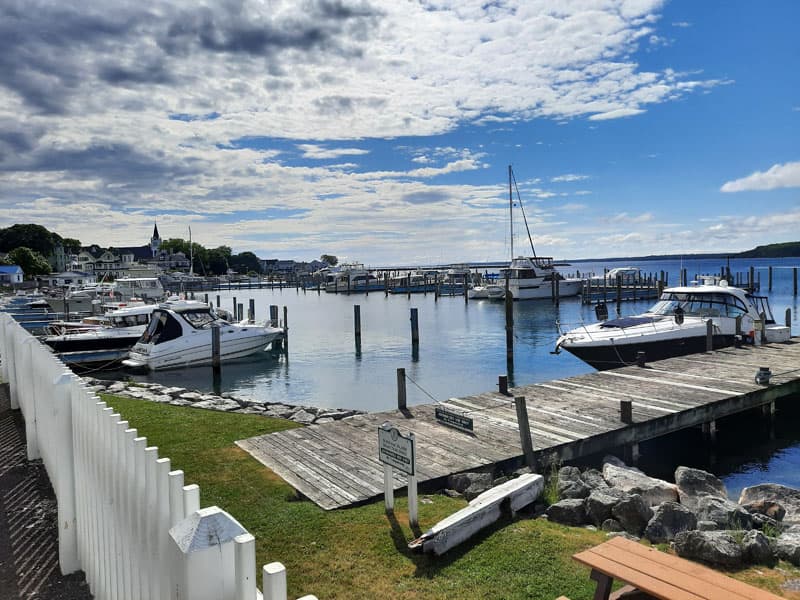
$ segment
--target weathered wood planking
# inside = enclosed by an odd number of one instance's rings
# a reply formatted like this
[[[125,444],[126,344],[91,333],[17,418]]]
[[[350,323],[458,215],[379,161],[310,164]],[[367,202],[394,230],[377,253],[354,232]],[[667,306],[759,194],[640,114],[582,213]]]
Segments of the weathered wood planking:
[[[383,494],[383,465],[378,461],[377,428],[388,420],[404,431],[416,433],[418,478],[421,483],[438,480],[454,473],[488,467],[521,465],[523,460],[513,396],[525,396],[534,447],[538,458],[544,455],[569,459],[648,439],[774,401],[783,396],[800,393],[800,343],[795,337],[790,343],[757,347],[731,348],[650,363],[643,369],[635,366],[512,388],[508,397],[491,392],[460,398],[443,399],[438,404],[463,413],[474,420],[474,432],[466,433],[436,423],[433,404],[413,406],[403,411],[392,411],[356,416],[345,420],[269,434],[236,443],[324,509],[340,508],[373,499]],[[769,366],[773,374],[770,387],[755,384],[754,374],[761,366]],[[620,401],[632,401],[633,423],[628,425],[620,421]],[[405,476],[394,474],[394,488],[406,486]]]

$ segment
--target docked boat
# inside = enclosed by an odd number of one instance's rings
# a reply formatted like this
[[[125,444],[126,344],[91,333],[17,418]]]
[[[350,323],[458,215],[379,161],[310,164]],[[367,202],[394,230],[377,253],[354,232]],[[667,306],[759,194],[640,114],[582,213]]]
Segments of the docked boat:
[[[556,351],[566,350],[600,371],[636,363],[638,353],[642,351],[647,362],[699,352],[706,351],[708,322],[712,323],[713,347],[717,348],[734,345],[738,336],[745,342],[760,343],[762,331],[756,331],[761,326],[766,342],[783,342],[790,338],[790,328],[776,324],[766,297],[751,295],[745,290],[728,285],[727,281],[711,276],[702,278],[698,284],[665,289],[656,304],[643,314],[608,320],[604,304],[597,311],[600,322],[575,328],[560,335],[556,344]]]
[[[469,292],[472,287],[472,274],[469,268],[465,266],[463,267],[454,267],[447,270],[439,286],[439,295],[463,295],[465,291]]]
[[[132,347],[145,331],[156,304],[137,303],[101,315],[89,317],[77,322],[54,321],[47,326],[51,333],[42,337],[42,341],[59,353],[96,351],[101,350],[126,350]]]
[[[395,294],[422,293],[435,293],[439,275],[437,271],[414,270],[405,274],[397,275],[391,279],[389,292]]]
[[[323,285],[326,292],[337,293],[343,292],[356,293],[382,290],[385,286],[374,274],[370,272],[361,263],[352,263],[350,264],[343,264],[328,270],[325,274],[325,280]]]
[[[132,368],[155,370],[212,364],[212,326],[220,326],[220,359],[224,361],[248,356],[264,350],[269,345],[283,334],[283,329],[269,325],[265,322],[258,324],[246,321],[231,323],[221,318],[212,306],[199,301],[181,300],[159,304],[153,311],[149,325],[141,337],[131,349],[128,358],[123,361],[123,365]]]

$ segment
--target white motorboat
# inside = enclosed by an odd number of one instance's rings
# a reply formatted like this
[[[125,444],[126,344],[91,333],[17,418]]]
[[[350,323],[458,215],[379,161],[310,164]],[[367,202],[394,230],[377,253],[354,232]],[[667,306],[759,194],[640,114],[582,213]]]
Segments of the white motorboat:
[[[209,365],[212,361],[212,326],[220,326],[220,359],[224,361],[248,356],[264,350],[272,342],[283,335],[283,329],[271,326],[264,322],[258,324],[251,322],[230,323],[219,317],[212,307],[202,302],[189,300],[161,303],[153,312],[147,329],[131,350],[128,358],[122,362],[126,367],[156,370],[188,366]]]
[[[340,265],[325,272],[324,290],[327,292],[337,293],[342,292],[364,292],[380,290],[384,288],[384,284],[378,280],[376,276],[365,268],[363,264],[357,263],[349,263]]]
[[[739,334],[742,341],[760,344],[762,331],[756,329],[762,327],[766,342],[782,342],[790,339],[790,328],[776,324],[766,297],[752,295],[713,276],[701,278],[700,284],[665,289],[658,302],[645,313],[609,320],[606,315],[599,314],[600,322],[575,328],[562,334],[557,340],[556,351],[566,350],[597,369],[602,370],[637,363],[637,353],[644,352],[645,360],[650,361],[706,351],[708,321],[712,324],[713,348],[734,345]]]
[[[554,280],[557,280],[559,297],[577,296],[581,291],[583,280],[575,278],[565,278],[555,270],[552,258],[539,256],[527,257],[520,256],[512,260],[510,267],[501,271],[501,282],[507,275],[509,292],[514,300],[521,300],[551,298],[555,292]]]
[[[121,278],[116,280],[113,284],[113,295],[115,299],[123,301],[129,300],[133,298],[138,298],[146,301],[157,302],[163,300],[165,296],[165,291],[160,280],[156,277],[142,277],[140,278]]]
[[[469,299],[503,299],[505,294],[504,286],[494,283],[483,283],[485,284],[476,285],[470,288],[467,293]]]

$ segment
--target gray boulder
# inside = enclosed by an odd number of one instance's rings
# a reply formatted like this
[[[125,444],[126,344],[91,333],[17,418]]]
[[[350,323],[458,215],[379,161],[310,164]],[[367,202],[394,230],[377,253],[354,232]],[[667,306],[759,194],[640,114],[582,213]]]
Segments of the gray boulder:
[[[775,553],[769,540],[761,531],[751,530],[746,533],[742,541],[742,545],[745,559],[747,563],[773,566],[777,562]]]
[[[493,478],[492,473],[484,472],[466,472],[448,476],[447,487],[462,494],[471,487],[475,486],[475,488],[482,487],[486,489],[492,488]]]
[[[783,521],[790,524],[800,524],[800,490],[786,486],[775,484],[761,484],[754,486],[744,488],[739,499],[739,504],[744,505],[759,501],[770,501],[781,505],[786,511]]]
[[[692,510],[696,508],[699,497],[708,495],[728,499],[727,491],[722,481],[712,474],[702,470],[683,466],[679,466],[675,472],[675,480],[680,503]]]
[[[606,489],[609,487],[600,471],[596,469],[589,469],[581,473],[580,477],[583,482],[593,490],[598,489]]]
[[[731,533],[726,531],[702,531],[695,530],[681,532],[675,536],[674,547],[677,554],[684,558],[706,562],[711,564],[734,568],[742,567],[744,560],[744,550]]]
[[[719,529],[718,525],[714,521],[698,520],[697,525],[697,529],[701,531],[715,531]]]
[[[585,501],[582,499],[565,499],[549,506],[546,511],[549,520],[566,525],[573,526],[583,525],[586,521]]]
[[[653,515],[653,511],[644,499],[639,494],[631,494],[614,505],[612,509],[612,515],[621,525],[624,530],[634,536],[641,537],[643,531]]]
[[[603,477],[610,486],[619,488],[626,492],[640,495],[651,506],[657,505],[663,502],[678,502],[677,489],[675,485],[662,480],[647,476],[637,469],[617,466],[607,462],[603,467]]]
[[[300,409],[295,412],[289,418],[293,421],[299,423],[308,425],[314,422],[316,415],[304,409]]]
[[[697,501],[695,512],[699,521],[712,521],[716,523],[719,529],[752,529],[752,519],[751,514],[737,504],[729,500],[712,496],[700,496]]]
[[[764,516],[776,521],[781,521],[785,518],[786,511],[782,505],[777,502],[768,500],[760,500],[742,505],[743,508],[752,514]]]
[[[586,510],[589,520],[596,525],[601,525],[603,522],[612,517],[612,510],[615,505],[627,495],[619,489],[606,487],[606,488],[593,490],[586,499]]]
[[[615,466],[622,467],[627,467],[626,463],[617,457],[613,455],[605,455],[602,460],[602,465],[611,464]]]
[[[655,508],[653,516],[645,528],[643,536],[652,543],[663,543],[672,540],[678,533],[696,529],[697,523],[697,517],[686,507],[674,502],[665,502]]]
[[[785,560],[796,566],[800,566],[800,525],[794,525],[784,532],[777,538],[776,545],[776,553],[778,558]]]
[[[624,530],[621,525],[616,519],[610,518],[604,521],[601,525],[601,530],[608,532],[620,532]]]
[[[582,480],[580,471],[577,467],[571,466],[566,466],[559,469],[557,486],[558,496],[560,499],[571,498],[586,498],[589,494],[591,490]]]

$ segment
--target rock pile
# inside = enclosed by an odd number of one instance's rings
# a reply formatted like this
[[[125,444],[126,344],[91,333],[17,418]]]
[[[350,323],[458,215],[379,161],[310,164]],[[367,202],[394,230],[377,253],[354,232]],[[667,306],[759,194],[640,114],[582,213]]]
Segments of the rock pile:
[[[83,377],[94,390],[160,403],[244,414],[257,414],[267,417],[287,419],[305,425],[326,423],[364,413],[362,411],[343,409],[321,408],[306,406],[294,406],[280,403],[258,402],[236,397],[229,393],[224,393],[220,396],[193,391],[180,387],[169,387],[154,383],[136,383],[113,381]]]
[[[711,473],[683,466],[676,468],[674,483],[650,477],[638,469],[626,465],[615,457],[605,457],[602,471],[591,469],[582,471],[576,467],[569,466],[559,469],[557,485],[559,501],[549,506],[545,513],[550,520],[572,526],[591,525],[615,535],[646,539],[653,543],[671,543],[679,556],[728,567],[737,567],[748,564],[774,565],[779,558],[800,567],[800,490],[774,484],[764,484],[744,489],[737,503],[729,499],[724,484]]]

